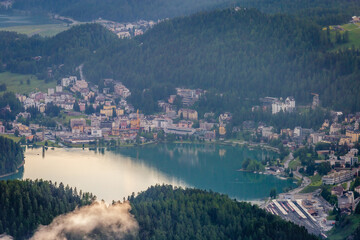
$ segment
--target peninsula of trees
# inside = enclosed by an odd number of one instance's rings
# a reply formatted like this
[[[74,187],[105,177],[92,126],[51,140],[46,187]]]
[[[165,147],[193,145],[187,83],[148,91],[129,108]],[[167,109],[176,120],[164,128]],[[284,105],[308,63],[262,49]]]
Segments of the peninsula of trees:
[[[20,145],[20,144],[15,142],[11,139],[0,136],[0,176],[3,175],[16,172],[16,171],[22,164],[24,160],[23,150]]]

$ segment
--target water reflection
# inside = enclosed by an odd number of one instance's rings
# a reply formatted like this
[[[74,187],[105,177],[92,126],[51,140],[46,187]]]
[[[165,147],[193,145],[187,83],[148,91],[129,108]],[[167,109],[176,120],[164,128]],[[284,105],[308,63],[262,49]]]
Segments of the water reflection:
[[[27,149],[25,154],[26,158],[24,169],[11,178],[36,179],[40,178],[54,182],[62,182],[67,185],[91,192],[100,198],[107,201],[118,200],[138,192],[146,190],[149,186],[162,183],[182,186],[195,187],[227,194],[231,197],[241,200],[248,200],[261,199],[268,196],[271,188],[276,187],[279,192],[285,187],[293,186],[293,183],[275,178],[276,177],[236,171],[241,167],[242,159],[251,158],[260,159],[276,157],[273,153],[264,151],[251,151],[246,148],[238,148],[226,146],[206,145],[174,144],[162,145],[162,144],[136,148],[124,148],[112,150],[107,150],[103,148],[90,150],[86,149],[51,149],[41,148]]]
[[[181,179],[188,184],[200,188],[224,193],[241,200],[250,200],[263,198],[268,196],[271,188],[275,187],[280,192],[285,188],[294,186],[292,182],[284,181],[272,176],[262,175],[237,171],[241,166],[243,160],[247,158],[252,158],[260,160],[277,157],[274,153],[260,150],[251,151],[246,148],[240,148],[227,146],[209,145],[177,144],[170,144],[166,145],[154,145],[141,148],[133,148],[112,150],[116,153],[131,157],[135,161],[144,163],[168,175]]]

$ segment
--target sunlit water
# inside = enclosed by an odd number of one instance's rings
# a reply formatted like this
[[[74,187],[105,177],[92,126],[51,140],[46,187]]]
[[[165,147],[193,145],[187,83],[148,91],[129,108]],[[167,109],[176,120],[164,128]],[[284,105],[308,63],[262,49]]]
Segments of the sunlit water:
[[[210,145],[170,144],[159,144],[144,147],[97,151],[85,149],[69,149],[61,148],[44,151],[40,148],[36,149],[27,149],[25,154],[26,160],[24,171],[15,177],[26,179],[39,179],[50,180],[58,183],[62,182],[80,190],[91,192],[101,199],[108,201],[119,200],[132,194],[145,190],[152,185],[165,183],[185,187],[192,187],[219,192],[241,200],[257,200],[268,196],[270,191],[274,186],[280,193],[285,187],[294,186],[292,182],[271,176],[237,171],[241,166],[242,161],[247,158],[261,159],[267,157],[274,157],[272,153],[257,150],[251,151],[246,148]]]

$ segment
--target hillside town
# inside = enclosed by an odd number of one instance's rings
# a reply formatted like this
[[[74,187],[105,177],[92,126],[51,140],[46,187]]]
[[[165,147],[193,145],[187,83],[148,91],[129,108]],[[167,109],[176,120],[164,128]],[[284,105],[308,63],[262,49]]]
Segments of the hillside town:
[[[145,34],[143,33],[157,24],[161,21],[160,20],[156,21],[137,20],[136,22],[120,23],[108,20],[105,20],[100,18],[100,19],[95,20],[92,22],[100,24],[105,27],[109,30],[116,34],[119,38],[130,38]]]
[[[287,128],[278,130],[269,124],[244,121],[240,127],[231,125],[233,115],[229,112],[223,112],[217,116],[212,112],[207,112],[201,115],[193,107],[206,93],[205,89],[196,89],[176,88],[176,93],[163,100],[158,101],[159,113],[151,115],[145,115],[128,102],[131,92],[124,84],[113,79],[104,79],[104,86],[91,85],[84,79],[79,79],[76,75],[60,79],[56,87],[50,88],[45,92],[37,91],[27,95],[15,94],[25,110],[16,115],[16,119],[9,124],[0,123],[0,134],[10,134],[20,137],[23,144],[44,144],[44,146],[93,147],[105,143],[109,146],[128,146],[153,143],[159,141],[181,141],[216,142],[221,144],[246,145],[250,147],[262,147],[277,151],[281,156],[277,159],[269,159],[264,165],[265,171],[249,170],[261,174],[271,174],[281,177],[297,179],[300,183],[298,188],[280,196],[277,205],[273,200],[264,206],[267,211],[304,226],[311,232],[322,235],[333,226],[334,221],[327,221],[328,216],[334,213],[332,208],[336,205],[340,215],[348,215],[354,212],[360,200],[360,184],[358,180],[359,129],[360,113],[345,115],[341,112],[331,111],[331,117],[323,122],[322,126],[317,130],[297,126],[293,129]],[[266,97],[259,100],[261,105],[252,107],[253,111],[269,111],[273,115],[281,113],[291,113],[299,110],[294,97],[289,96],[284,99],[275,97]],[[43,124],[32,121],[34,114],[50,118],[53,124]],[[313,102],[308,108],[314,109],[320,106],[319,94],[313,94]],[[320,188],[329,192],[328,200],[318,193]],[[11,106],[6,106],[1,112],[12,112]],[[290,209],[297,207],[299,213],[289,214]],[[319,184],[309,192],[305,190],[315,184]],[[233,136],[246,135],[241,141]]]

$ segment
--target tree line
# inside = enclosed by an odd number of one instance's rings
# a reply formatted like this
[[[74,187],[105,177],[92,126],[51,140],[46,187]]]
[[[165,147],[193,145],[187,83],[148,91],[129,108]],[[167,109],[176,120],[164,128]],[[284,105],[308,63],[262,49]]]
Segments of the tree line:
[[[137,196],[132,195],[129,199],[132,206],[131,212],[135,217],[139,224],[140,228],[138,239],[229,239],[317,239],[317,237],[309,234],[305,228],[283,220],[276,216],[267,213],[263,210],[254,205],[248,203],[235,201],[224,195],[218,193],[208,192],[196,189],[183,189],[170,186],[157,186],[149,188],[147,191],[141,193]]]
[[[21,148],[20,144],[8,138],[1,136],[0,137],[0,175],[2,175],[15,172],[19,166],[23,163],[24,159],[23,149]]]
[[[96,199],[92,194],[79,192],[75,189],[65,186],[61,183],[59,184],[41,180],[37,180],[33,181],[29,180],[22,181],[16,180],[8,181],[0,181],[0,234],[5,233],[12,236],[16,239],[26,239],[30,237],[34,231],[40,224],[47,225],[57,216],[74,210],[78,206],[83,206],[89,204]]]

